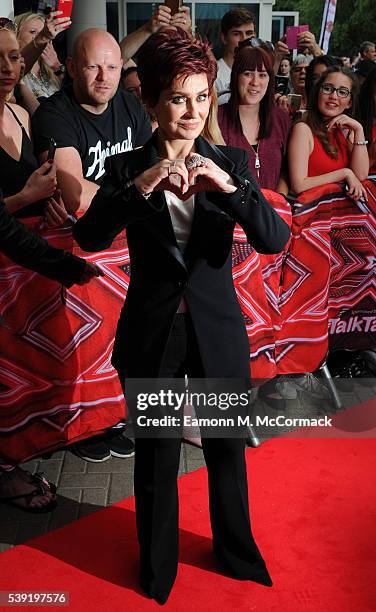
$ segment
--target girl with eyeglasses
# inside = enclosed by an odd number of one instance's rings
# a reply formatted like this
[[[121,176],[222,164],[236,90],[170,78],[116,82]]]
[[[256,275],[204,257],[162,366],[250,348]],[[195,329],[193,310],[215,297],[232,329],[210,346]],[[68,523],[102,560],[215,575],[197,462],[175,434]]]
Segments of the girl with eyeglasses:
[[[367,144],[362,125],[352,117],[357,100],[358,84],[356,77],[349,69],[339,66],[334,66],[327,69],[314,85],[311,95],[306,116],[293,127],[288,149],[289,169],[292,190],[297,193],[332,182],[346,181],[348,195],[356,201],[362,196],[366,197],[366,192],[361,182],[367,178],[369,167]]]

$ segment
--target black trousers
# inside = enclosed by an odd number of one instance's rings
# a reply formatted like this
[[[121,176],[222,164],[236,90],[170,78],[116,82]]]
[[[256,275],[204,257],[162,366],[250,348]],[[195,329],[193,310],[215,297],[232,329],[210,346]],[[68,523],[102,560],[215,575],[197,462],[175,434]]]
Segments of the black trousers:
[[[171,438],[135,439],[135,472],[134,476],[137,526],[140,549],[141,585],[148,594],[163,603],[167,598],[176,577],[178,562],[178,502],[177,479],[180,457],[181,439]],[[203,451],[208,470],[210,514],[214,552],[228,573],[240,579],[249,579],[270,585],[271,581],[261,555],[253,538],[250,525],[244,439],[224,439],[202,438]],[[189,376],[203,378],[203,370],[194,330],[189,315],[177,315],[175,320],[160,374],[161,378]]]

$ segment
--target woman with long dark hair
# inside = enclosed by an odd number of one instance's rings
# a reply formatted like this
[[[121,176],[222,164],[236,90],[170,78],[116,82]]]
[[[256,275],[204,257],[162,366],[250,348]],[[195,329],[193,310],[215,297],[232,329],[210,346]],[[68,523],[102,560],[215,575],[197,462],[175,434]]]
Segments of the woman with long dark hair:
[[[354,119],[358,93],[358,84],[356,76],[346,67],[334,66],[327,69],[314,85],[306,116],[293,127],[288,148],[290,178],[292,190],[297,193],[332,182],[346,181],[349,196],[357,199],[367,195],[361,182],[367,178],[369,166],[367,144],[362,125]]]
[[[218,121],[226,145],[238,146],[246,150],[249,156],[249,168],[261,187],[288,194],[287,183],[281,175],[283,160],[286,150],[290,124],[288,113],[274,104],[274,82],[273,59],[269,52],[260,47],[254,47],[242,44],[236,53],[231,75],[231,95],[228,103],[219,107],[218,112]]]
[[[139,414],[129,389],[132,380],[153,379],[155,386],[160,379],[174,379],[184,390],[184,378],[242,380],[246,385],[249,378],[249,346],[243,317],[234,290],[231,271],[231,253],[233,232],[236,221],[242,226],[251,244],[260,252],[280,252],[289,238],[288,227],[264,198],[248,169],[246,152],[231,147],[210,145],[201,135],[209,112],[216,73],[216,63],[208,44],[179,30],[161,32],[149,38],[138,55],[138,72],[145,104],[158,121],[158,128],[144,147],[106,159],[106,176],[89,209],[75,225],[74,234],[81,247],[89,251],[97,251],[107,247],[117,235],[126,228],[132,271],[126,302],[119,321],[112,361],[124,385],[129,410],[136,425]],[[176,431],[149,432],[149,439],[136,428],[135,485],[137,526],[140,549],[140,583],[145,592],[161,604],[167,600],[176,576],[178,563],[178,505],[177,482],[182,432],[178,423]],[[230,576],[271,586],[271,580],[250,528],[244,449],[244,438],[222,437],[201,437],[208,470],[211,521],[214,553]],[[140,382],[140,390],[146,392],[145,383]]]

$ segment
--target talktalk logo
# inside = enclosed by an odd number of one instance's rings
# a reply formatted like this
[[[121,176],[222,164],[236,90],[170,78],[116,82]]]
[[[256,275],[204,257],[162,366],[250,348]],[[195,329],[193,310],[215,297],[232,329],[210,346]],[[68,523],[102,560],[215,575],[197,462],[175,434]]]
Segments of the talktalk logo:
[[[365,333],[370,332],[376,332],[376,316],[364,316],[362,317],[354,316],[345,321],[338,318],[334,319],[329,319],[329,334],[337,334],[353,332],[361,332]]]

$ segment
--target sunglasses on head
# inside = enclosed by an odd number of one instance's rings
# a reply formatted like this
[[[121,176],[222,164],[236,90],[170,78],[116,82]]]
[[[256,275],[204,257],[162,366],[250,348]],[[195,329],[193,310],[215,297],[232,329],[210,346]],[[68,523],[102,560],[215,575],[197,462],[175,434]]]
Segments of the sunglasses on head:
[[[273,52],[274,51],[274,47],[273,43],[269,41],[265,41],[259,38],[249,38],[239,42],[239,43],[237,47],[235,48],[235,52],[236,52],[241,49],[249,46],[254,48],[259,47],[260,47],[269,52]]]
[[[13,21],[8,18],[4,17],[0,17],[0,30],[4,29],[12,32],[16,32],[16,25]]]

